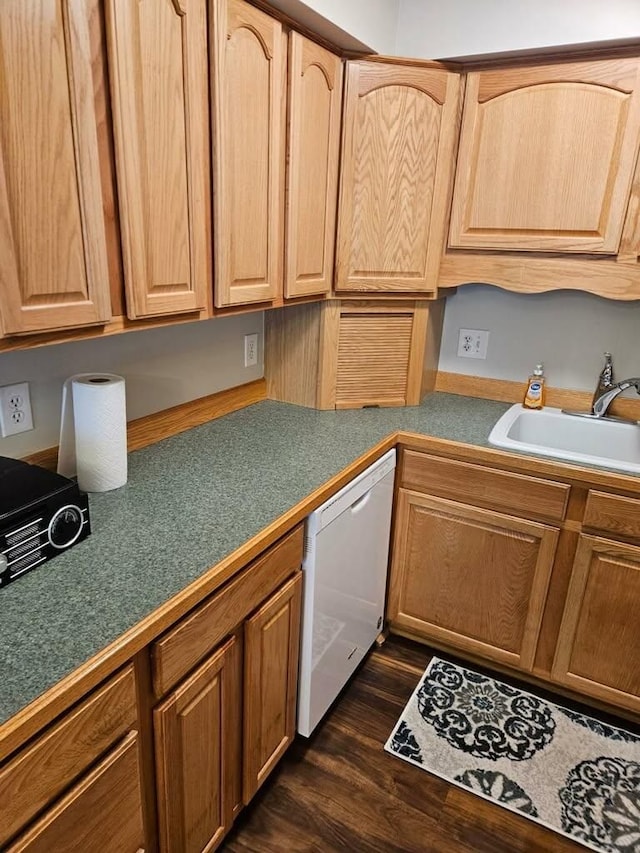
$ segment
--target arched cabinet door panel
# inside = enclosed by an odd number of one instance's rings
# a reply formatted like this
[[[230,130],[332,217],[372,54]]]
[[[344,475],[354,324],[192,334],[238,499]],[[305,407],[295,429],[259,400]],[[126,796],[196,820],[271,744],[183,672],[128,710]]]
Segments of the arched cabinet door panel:
[[[293,297],[330,293],[333,275],[340,133],[340,115],[342,100],[342,63],[340,58],[293,31],[289,38],[289,105],[287,187],[287,242],[285,265],[285,297]]]
[[[459,75],[436,68],[399,66],[372,62],[353,62],[348,64],[345,100],[336,275],[336,291],[429,292],[435,290],[447,214],[457,132],[460,85]]]
[[[101,324],[111,319],[109,281],[92,70],[91,41],[91,16],[97,14],[96,6],[63,0],[4,0],[0,5],[0,242],[0,329],[7,335]]]
[[[134,318],[191,312],[206,308],[211,285],[209,219],[209,131],[206,0],[107,0],[108,42],[123,255],[128,316]]]
[[[283,205],[283,123],[286,92],[286,40],[281,23],[242,0],[216,0],[212,3],[211,48],[213,55],[212,88],[214,103],[212,123],[214,183],[215,304],[220,307],[272,300],[282,289]]]
[[[468,75],[451,219],[449,246],[456,248],[497,249],[615,254],[619,246],[640,139],[640,59],[621,59],[475,72]]]

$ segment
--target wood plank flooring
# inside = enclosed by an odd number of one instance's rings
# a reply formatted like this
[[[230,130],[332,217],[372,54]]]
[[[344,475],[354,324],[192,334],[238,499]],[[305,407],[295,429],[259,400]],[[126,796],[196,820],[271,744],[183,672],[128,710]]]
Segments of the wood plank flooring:
[[[502,808],[485,801],[384,752],[383,746],[432,655],[431,650],[394,636],[371,655],[310,740],[298,738],[264,787],[243,814],[221,849],[227,853],[365,853],[567,853],[585,848]]]

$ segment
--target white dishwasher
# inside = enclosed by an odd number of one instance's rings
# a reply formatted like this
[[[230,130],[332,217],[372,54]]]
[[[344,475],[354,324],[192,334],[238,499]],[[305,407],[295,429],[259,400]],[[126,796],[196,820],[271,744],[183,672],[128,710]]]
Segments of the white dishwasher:
[[[375,640],[383,624],[396,452],[392,449],[311,514],[307,520],[303,569],[303,600],[298,707],[298,732],[308,738]]]

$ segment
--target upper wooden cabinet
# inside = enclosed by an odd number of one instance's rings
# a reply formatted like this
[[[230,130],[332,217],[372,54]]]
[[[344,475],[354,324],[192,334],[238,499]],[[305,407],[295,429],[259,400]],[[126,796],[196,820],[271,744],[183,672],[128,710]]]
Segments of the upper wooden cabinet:
[[[460,90],[460,76],[437,68],[387,65],[375,62],[353,62],[348,64],[345,99],[336,274],[335,288],[339,291],[434,292],[447,216],[450,185],[456,143]]]
[[[4,0],[0,5],[0,276],[0,315],[5,335],[105,323],[111,316],[109,285],[92,70],[91,19],[97,8],[68,0]]]
[[[283,253],[283,231],[284,171],[283,152],[286,72],[286,38],[281,23],[242,0],[214,0],[211,31],[213,111],[215,267],[215,303],[218,307],[270,301],[281,291]]]
[[[340,114],[342,99],[342,63],[339,57],[292,31],[289,41],[289,105],[286,221],[285,298],[327,293],[331,291],[334,257],[340,129]]]
[[[128,317],[135,318],[195,311],[206,307],[210,289],[209,184],[209,134],[206,0],[108,0],[106,5],[116,161],[119,190],[120,218]]]
[[[620,242],[640,139],[640,59],[619,59],[491,70],[468,74],[451,219],[449,246],[456,248],[501,249],[561,252],[616,253]]]

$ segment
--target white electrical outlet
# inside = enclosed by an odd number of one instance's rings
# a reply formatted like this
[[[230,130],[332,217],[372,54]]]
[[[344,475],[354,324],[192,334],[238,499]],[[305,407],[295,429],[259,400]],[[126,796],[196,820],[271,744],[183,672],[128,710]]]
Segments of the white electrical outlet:
[[[244,366],[249,367],[256,366],[258,362],[258,333],[253,333],[244,335]]]
[[[489,339],[489,331],[466,329],[459,329],[459,335],[457,356],[461,357],[481,359],[486,359]]]
[[[33,423],[28,383],[20,383],[13,385],[5,386],[0,388],[0,428],[2,437],[6,437],[33,429]]]

